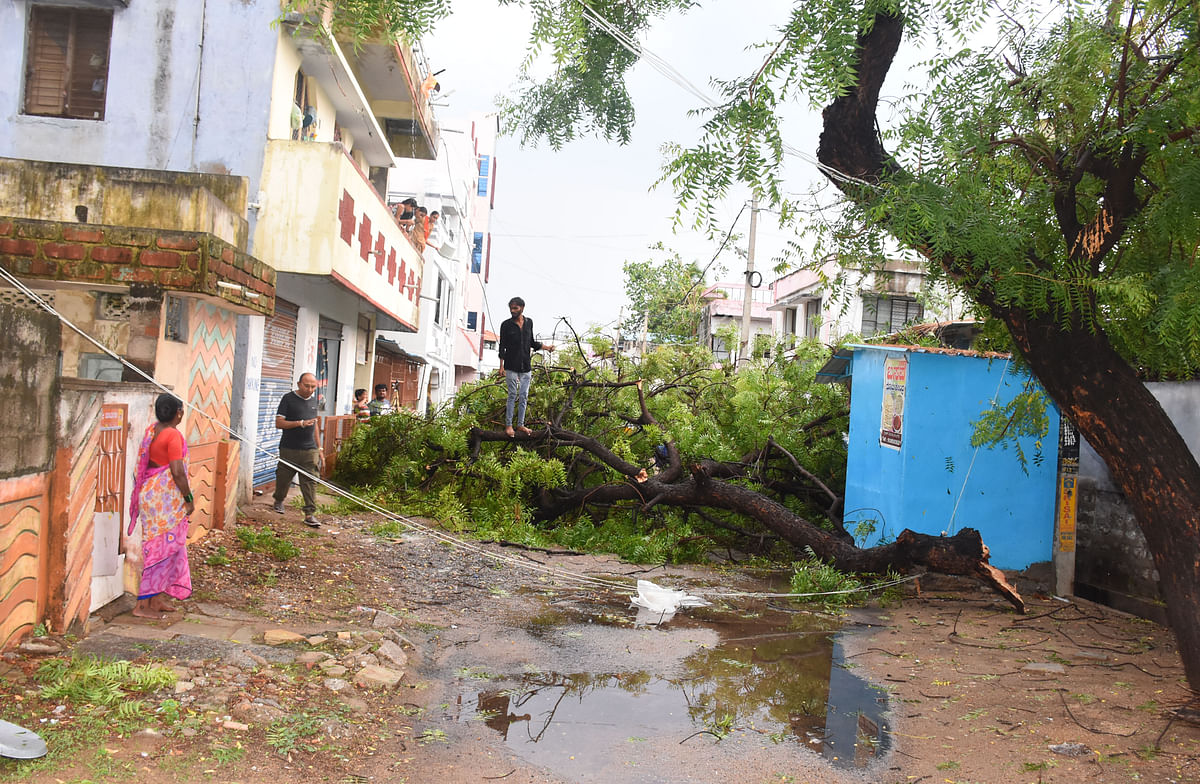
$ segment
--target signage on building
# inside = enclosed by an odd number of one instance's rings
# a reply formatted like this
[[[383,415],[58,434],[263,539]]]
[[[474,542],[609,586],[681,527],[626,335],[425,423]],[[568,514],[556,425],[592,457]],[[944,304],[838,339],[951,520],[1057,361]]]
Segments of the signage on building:
[[[880,440],[880,445],[898,450],[902,446],[904,407],[907,383],[908,357],[890,357],[885,359]]]

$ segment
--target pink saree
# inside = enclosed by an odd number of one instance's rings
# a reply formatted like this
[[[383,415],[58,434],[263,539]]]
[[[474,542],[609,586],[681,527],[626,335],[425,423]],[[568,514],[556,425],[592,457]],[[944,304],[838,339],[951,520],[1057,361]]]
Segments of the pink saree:
[[[137,467],[132,494],[128,534],[132,534],[135,525],[140,517],[142,528],[142,544],[143,566],[138,598],[144,599],[163,593],[180,600],[190,597],[192,590],[186,545],[189,522],[183,497],[173,479],[168,466],[149,467],[149,449],[155,433],[155,424],[151,424],[144,435],[139,451]],[[187,464],[187,447],[185,439],[183,456],[185,471]]]

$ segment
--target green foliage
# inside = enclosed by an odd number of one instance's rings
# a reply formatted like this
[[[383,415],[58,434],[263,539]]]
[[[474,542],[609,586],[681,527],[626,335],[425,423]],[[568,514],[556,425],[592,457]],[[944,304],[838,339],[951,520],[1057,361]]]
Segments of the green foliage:
[[[475,455],[467,452],[471,427],[499,430],[504,404],[504,391],[493,379],[485,379],[462,388],[452,404],[425,418],[395,415],[356,429],[339,456],[336,480],[362,488],[365,494],[399,512],[430,517],[449,530],[484,539],[612,553],[642,563],[694,561],[716,546],[761,547],[760,527],[724,510],[707,510],[703,515],[661,504],[646,512],[628,504],[574,508],[549,520],[539,518],[539,508],[561,493],[630,481],[629,477],[574,447],[527,441],[482,441]],[[803,341],[791,351],[772,350],[772,360],[754,360],[735,373],[713,365],[711,353],[696,346],[662,346],[635,364],[621,356],[590,357],[566,346],[556,358],[559,367],[583,368],[575,373],[535,365],[528,410],[529,422],[558,421],[563,428],[592,437],[630,466],[653,471],[654,448],[672,440],[684,461],[709,460],[737,462],[773,441],[839,494],[844,483],[846,410],[845,388],[815,383],[815,372],[828,356],[827,348]],[[768,493],[795,512],[820,522],[829,501],[787,484],[796,479],[789,468],[785,474],[750,475],[737,482]],[[659,425],[641,424],[637,379],[641,379],[646,406]],[[391,537],[402,531],[400,524],[384,523],[375,532]],[[775,493],[766,480],[779,478],[785,491]],[[776,454],[777,465],[791,464]],[[807,430],[813,420],[823,425]]]
[[[284,757],[299,750],[310,751],[319,750],[313,740],[320,737],[323,718],[318,715],[313,715],[304,712],[281,717],[272,722],[266,732],[266,743],[278,754]]]
[[[401,39],[412,42],[432,30],[434,25],[450,13],[450,4],[447,0],[344,0],[285,0],[284,14],[300,16],[310,28],[319,28],[332,32],[337,39],[357,47],[368,41]]]
[[[231,562],[225,547],[221,545],[211,554],[205,559],[205,563],[210,566],[225,566],[230,564]]]
[[[983,446],[991,448],[998,446],[1005,450],[1013,449],[1023,471],[1028,474],[1028,464],[1030,460],[1039,467],[1044,460],[1042,440],[1047,436],[1049,426],[1046,408],[1048,400],[1040,388],[1035,386],[1025,370],[1015,366],[1010,369],[1013,374],[1026,375],[1026,381],[1022,389],[1007,404],[993,406],[982,412],[980,419],[973,423],[974,430],[971,439],[971,445],[977,448]],[[1026,454],[1026,446],[1033,446],[1032,458]]]
[[[862,590],[866,584],[855,576],[840,571],[831,565],[813,556],[792,564],[793,574],[790,581],[791,592],[803,594],[817,594],[798,600],[819,604],[830,609],[834,609],[861,603],[868,598],[868,594]]]
[[[244,549],[269,555],[280,561],[286,561],[299,555],[301,550],[291,542],[282,538],[271,529],[266,527],[256,528],[245,526],[239,526],[234,534]]]
[[[626,297],[630,305],[630,314],[620,325],[621,334],[628,338],[637,339],[646,331],[650,343],[695,343],[701,314],[704,306],[701,296],[706,286],[703,272],[695,262],[685,262],[677,252],[671,252],[665,260],[625,261],[624,268]],[[661,254],[669,253],[662,243],[656,243],[651,249]]]
[[[108,661],[89,656],[83,656],[70,659],[55,659],[44,664],[38,669],[36,677],[41,684],[41,698],[48,700],[67,700],[77,705],[116,706],[127,714],[131,709],[128,705],[138,705],[134,713],[140,713],[144,705],[140,700],[129,700],[130,694],[152,692],[175,685],[176,676],[169,668],[151,665],[137,665],[124,660]]]

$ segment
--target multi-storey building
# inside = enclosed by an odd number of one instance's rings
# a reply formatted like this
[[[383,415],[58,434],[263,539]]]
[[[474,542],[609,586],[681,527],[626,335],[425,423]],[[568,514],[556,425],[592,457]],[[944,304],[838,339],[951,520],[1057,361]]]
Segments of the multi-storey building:
[[[13,0],[0,5],[0,264],[96,340],[189,403],[184,429],[191,445],[198,528],[220,525],[253,484],[271,482],[278,434],[272,423],[278,398],[306,371],[317,374],[322,415],[348,414],[354,388],[371,384],[377,329],[416,332],[420,322],[425,263],[380,195],[397,158],[435,158],[439,135],[422,83],[428,71],[418,48],[376,36],[353,47],[330,34],[328,21],[281,15],[279,0],[181,3],[169,0]],[[9,645],[43,619],[63,628],[137,580],[137,565],[121,560],[139,549],[123,532],[137,438],[149,418],[155,386],[118,382],[137,377],[105,351],[34,310],[28,296],[0,286],[0,316],[38,328],[5,332],[7,364],[29,361],[39,372],[26,375],[35,447],[11,452],[0,474],[0,544],[25,549],[0,569],[0,646]],[[50,391],[49,403],[33,392]]]
[[[419,383],[411,406],[421,411],[444,403],[464,380],[473,380],[480,371],[481,356],[485,356],[486,287],[490,261],[490,236],[487,232],[488,220],[494,202],[495,144],[495,117],[478,118],[462,129],[443,126],[436,161],[407,160],[399,162],[390,177],[389,202],[397,205],[410,198],[439,218],[432,223],[424,254],[426,274],[421,295],[424,317],[417,333],[385,334],[418,361]]]

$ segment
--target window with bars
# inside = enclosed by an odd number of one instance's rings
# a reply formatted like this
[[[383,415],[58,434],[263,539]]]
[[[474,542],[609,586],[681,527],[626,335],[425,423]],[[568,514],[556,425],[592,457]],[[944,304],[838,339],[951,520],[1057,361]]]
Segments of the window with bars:
[[[188,341],[189,325],[187,301],[182,298],[168,295],[166,299],[164,325],[164,339],[168,341],[185,343]]]
[[[913,298],[864,295],[861,335],[865,337],[893,332],[918,321],[923,317],[923,307]]]
[[[26,74],[24,114],[95,120],[104,120],[112,21],[112,12],[41,6],[33,6],[30,11]]]

